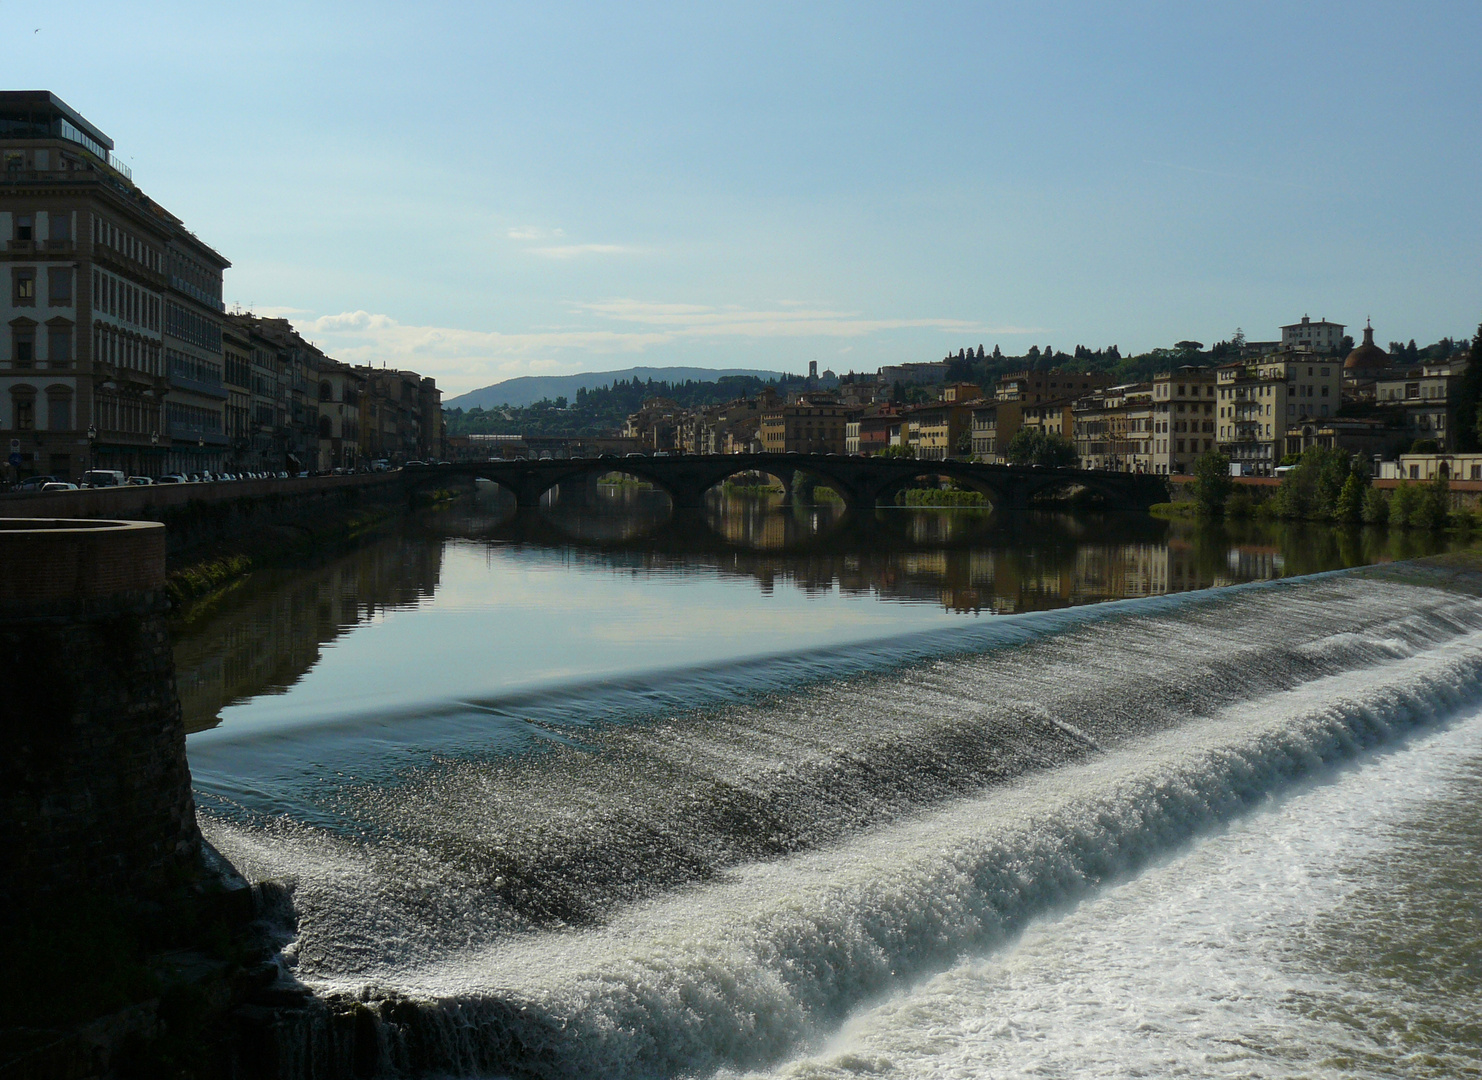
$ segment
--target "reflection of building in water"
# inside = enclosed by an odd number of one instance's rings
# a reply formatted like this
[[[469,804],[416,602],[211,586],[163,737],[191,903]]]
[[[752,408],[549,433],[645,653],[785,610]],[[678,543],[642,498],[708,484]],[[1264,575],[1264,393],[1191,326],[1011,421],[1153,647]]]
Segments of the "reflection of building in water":
[[[1277,547],[1245,544],[1231,547],[1228,553],[1228,568],[1230,580],[1237,581],[1258,580],[1282,576],[1286,561]]]
[[[442,544],[396,538],[378,542],[316,568],[299,571],[262,571],[251,576],[209,611],[177,628],[175,654],[178,685],[188,733],[215,726],[222,708],[257,695],[280,692],[295,683],[318,662],[321,646],[385,609],[411,606],[435,593],[441,572]]]

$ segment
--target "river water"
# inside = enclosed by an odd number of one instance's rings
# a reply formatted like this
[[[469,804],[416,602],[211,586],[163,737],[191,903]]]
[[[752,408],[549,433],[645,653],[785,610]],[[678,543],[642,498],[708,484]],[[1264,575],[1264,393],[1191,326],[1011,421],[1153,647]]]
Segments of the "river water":
[[[1327,572],[1430,553],[1438,542],[1421,536],[1253,526],[1210,530],[1137,519],[897,509],[851,524],[831,508],[732,498],[693,519],[672,519],[649,491],[613,488],[511,519],[491,499],[461,503],[317,565],[259,574],[186,617],[176,647],[191,763],[206,836],[249,875],[290,885],[297,924],[284,932],[284,969],[322,995],[369,1010],[384,1058],[403,1073],[511,1076],[1482,1076],[1482,871],[1482,605],[1470,580],[1434,571]]]

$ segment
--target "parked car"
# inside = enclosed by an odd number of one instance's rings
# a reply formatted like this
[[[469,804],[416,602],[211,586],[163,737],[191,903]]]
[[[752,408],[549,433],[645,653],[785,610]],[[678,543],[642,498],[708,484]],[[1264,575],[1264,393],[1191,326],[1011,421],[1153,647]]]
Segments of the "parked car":
[[[127,474],[117,470],[105,470],[93,469],[82,473],[82,487],[95,488],[124,486],[127,482]]]
[[[59,491],[66,491],[79,490],[78,485],[70,482],[52,481],[42,485],[40,490],[44,492]]]
[[[188,482],[184,476],[177,474],[166,474],[153,481],[157,484],[176,484]]]
[[[20,482],[15,488],[20,491],[40,491],[45,484],[60,482],[57,477],[50,475],[39,475],[30,477]]]
[[[154,482],[150,477],[144,476],[128,476],[127,481],[128,485],[141,486],[151,486]]]

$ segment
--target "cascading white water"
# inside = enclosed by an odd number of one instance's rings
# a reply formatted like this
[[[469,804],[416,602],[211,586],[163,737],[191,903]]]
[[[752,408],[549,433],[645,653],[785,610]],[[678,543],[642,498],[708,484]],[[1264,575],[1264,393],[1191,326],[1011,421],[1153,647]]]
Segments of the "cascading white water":
[[[988,651],[942,649],[947,657],[796,687],[767,698],[565,732],[543,752],[423,763],[389,783],[352,781],[296,793],[280,818],[219,815],[207,835],[249,874],[292,880],[301,925],[286,953],[300,977],[323,993],[360,1001],[376,1018],[388,1068],[542,1075],[673,1075],[766,1065],[824,1038],[852,1008],[1008,941],[1032,919],[1092,894],[1331,765],[1464,708],[1482,693],[1482,604],[1465,593],[1339,576],[1084,616]]]

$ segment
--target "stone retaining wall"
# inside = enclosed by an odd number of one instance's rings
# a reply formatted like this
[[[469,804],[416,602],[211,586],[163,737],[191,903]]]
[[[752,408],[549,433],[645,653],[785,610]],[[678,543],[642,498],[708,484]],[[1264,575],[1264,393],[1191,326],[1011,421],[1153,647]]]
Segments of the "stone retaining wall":
[[[200,852],[171,647],[166,626],[164,526],[151,523],[90,521],[46,522],[0,519],[0,671],[4,671],[0,710],[0,908],[30,906],[58,894],[97,893],[144,899],[164,892],[197,869]]]
[[[305,523],[322,524],[327,518],[363,507],[406,503],[407,495],[403,473],[189,484],[137,486],[42,493],[9,493],[0,495],[0,520],[16,517],[51,517],[76,519],[115,518],[161,522],[168,526],[166,542],[170,556],[258,529]]]

